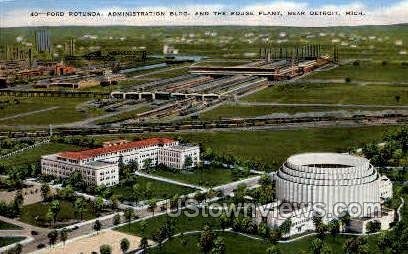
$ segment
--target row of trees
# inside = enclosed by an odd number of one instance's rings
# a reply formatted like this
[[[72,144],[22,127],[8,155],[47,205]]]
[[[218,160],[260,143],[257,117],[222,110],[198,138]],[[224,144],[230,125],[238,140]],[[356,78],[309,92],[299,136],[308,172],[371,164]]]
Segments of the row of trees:
[[[271,171],[271,169],[277,166],[281,163],[277,161],[270,164],[265,163],[264,161],[260,159],[244,160],[241,158],[230,154],[218,153],[214,152],[210,147],[206,147],[203,149],[202,156],[203,160],[207,160],[212,162],[216,164],[217,163],[221,164],[234,165],[236,169],[237,168],[243,168],[243,169],[247,168],[262,171]]]

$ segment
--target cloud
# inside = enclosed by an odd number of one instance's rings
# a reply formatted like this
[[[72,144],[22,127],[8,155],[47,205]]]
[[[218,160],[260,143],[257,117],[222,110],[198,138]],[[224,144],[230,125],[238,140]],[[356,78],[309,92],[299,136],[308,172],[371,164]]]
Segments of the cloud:
[[[368,6],[358,2],[340,5],[322,5],[317,7],[309,5],[307,2],[302,3],[291,1],[287,2],[277,1],[265,4],[256,3],[234,8],[220,4],[175,6],[170,7],[166,6],[147,6],[135,9],[125,8],[118,6],[105,7],[92,10],[82,10],[85,11],[94,11],[102,14],[102,17],[73,17],[68,16],[68,10],[61,10],[66,14],[62,17],[58,16],[50,17],[51,16],[32,17],[29,15],[33,11],[47,12],[46,8],[41,10],[19,9],[9,11],[2,14],[0,25],[2,27],[33,26],[85,25],[89,26],[108,25],[125,25],[144,26],[167,25],[249,25],[276,26],[305,26],[309,27],[332,26],[380,25],[394,24],[399,23],[408,23],[408,17],[406,11],[408,8],[408,0],[404,0],[387,6],[377,7]],[[129,12],[127,11],[152,12],[166,12],[165,16],[156,15],[124,17],[108,17],[108,12]],[[253,16],[243,15],[213,15],[213,12],[222,12],[222,11],[239,13],[254,12]],[[309,15],[310,12],[318,13],[336,11],[342,15]],[[305,11],[307,15],[287,15],[288,11]],[[183,11],[190,13],[188,16],[178,15],[169,16],[172,11],[176,12]],[[348,11],[364,12],[364,15],[344,15]],[[268,14],[280,11],[281,15],[259,15],[260,12]],[[199,16],[193,15],[197,12],[207,12],[211,15],[203,15]]]

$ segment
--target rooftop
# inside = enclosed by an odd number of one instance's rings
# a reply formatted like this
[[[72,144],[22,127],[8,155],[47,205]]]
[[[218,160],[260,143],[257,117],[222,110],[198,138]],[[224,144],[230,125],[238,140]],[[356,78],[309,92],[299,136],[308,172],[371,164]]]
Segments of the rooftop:
[[[176,141],[170,138],[165,138],[155,137],[157,138],[152,138],[136,141],[109,146],[92,149],[85,150],[79,151],[68,151],[59,153],[58,156],[63,158],[75,160],[83,160],[93,158],[104,154],[113,153],[129,149],[142,148],[144,147],[171,143]]]

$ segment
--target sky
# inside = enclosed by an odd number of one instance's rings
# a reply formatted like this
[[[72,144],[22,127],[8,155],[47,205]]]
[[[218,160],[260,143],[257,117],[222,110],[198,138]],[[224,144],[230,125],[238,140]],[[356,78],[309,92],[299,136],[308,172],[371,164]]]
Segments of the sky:
[[[310,0],[298,1],[290,0],[286,1],[240,0],[169,0],[165,1],[155,0],[142,1],[138,0],[124,0],[120,1],[106,0],[91,1],[87,0],[47,0],[0,0],[0,27],[43,26],[74,25],[129,25],[142,26],[165,25],[251,25],[274,26],[333,26],[382,25],[404,23],[408,23],[408,0],[381,0],[377,1],[369,0]],[[136,17],[108,17],[108,13],[115,11],[119,12],[130,11],[164,11],[166,16]],[[256,15],[246,16],[237,16],[233,15],[221,16],[212,15],[214,11],[251,11]],[[101,17],[73,17],[68,15],[68,11],[93,11],[101,13]],[[310,11],[336,11],[341,15],[329,16],[324,15],[316,16],[309,15]],[[64,12],[64,16],[55,17],[47,15],[31,16],[32,12]],[[190,16],[169,16],[171,11],[187,11]],[[287,11],[305,11],[308,15],[298,16],[288,16]],[[267,12],[269,11],[281,11],[281,15],[276,16],[266,15],[259,15],[259,12]],[[365,15],[346,16],[345,11],[354,11],[361,12]],[[194,16],[196,11],[208,11],[211,15],[205,16]]]

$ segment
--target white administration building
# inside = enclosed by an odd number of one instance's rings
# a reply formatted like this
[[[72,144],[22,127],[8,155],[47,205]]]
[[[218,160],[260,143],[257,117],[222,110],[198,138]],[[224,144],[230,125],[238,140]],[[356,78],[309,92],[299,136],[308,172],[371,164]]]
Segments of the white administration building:
[[[347,154],[327,153],[305,153],[289,157],[275,176],[276,186],[277,202],[260,207],[256,212],[256,217],[258,224],[262,221],[273,227],[279,226],[289,217],[292,221],[292,227],[290,235],[304,232],[308,230],[315,230],[312,220],[313,214],[318,213],[323,217],[323,221],[327,222],[340,216],[347,211],[352,218],[366,221],[377,220],[384,222],[383,228],[389,228],[389,222],[393,220],[393,212],[382,208],[381,204],[386,199],[392,197],[392,184],[387,177],[379,175],[375,167],[371,165],[367,159]],[[365,232],[365,228],[354,227],[352,231]]]
[[[79,151],[70,151],[41,156],[41,172],[45,175],[51,175],[63,178],[67,177],[76,171],[80,171],[86,184],[100,186],[98,185],[112,186],[119,183],[119,169],[118,165],[121,158],[125,165],[131,161],[136,161],[139,169],[144,166],[146,159],[151,159],[151,165],[163,164],[168,167],[180,169],[186,167],[196,167],[200,160],[200,151],[199,146],[188,145],[182,145],[176,140],[169,138],[151,138],[142,140],[130,142],[126,140],[121,140],[104,142],[103,147]],[[186,165],[186,158],[189,158],[189,165]]]

